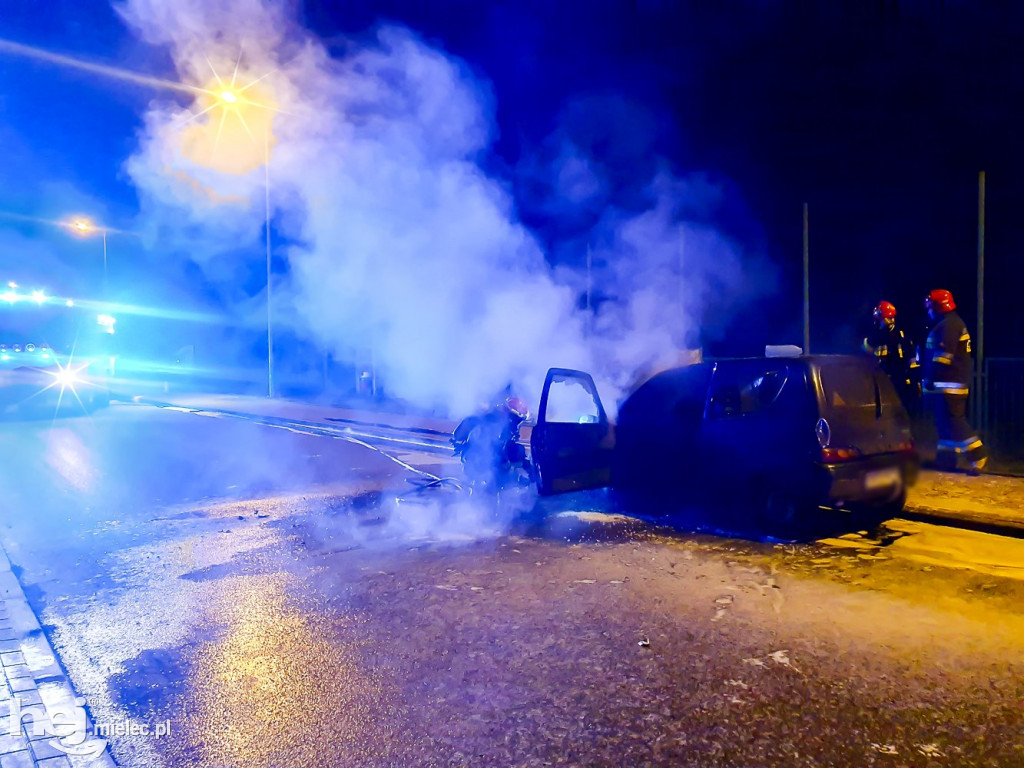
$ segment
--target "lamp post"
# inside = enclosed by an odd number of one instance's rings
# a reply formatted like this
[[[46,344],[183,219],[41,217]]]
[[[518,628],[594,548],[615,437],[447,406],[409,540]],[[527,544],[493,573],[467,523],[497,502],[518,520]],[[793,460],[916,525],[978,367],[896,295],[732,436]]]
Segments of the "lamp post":
[[[263,146],[265,222],[266,297],[267,327],[267,397],[274,398],[274,356],[272,302],[272,268],[271,215],[269,179],[269,127],[264,137]],[[235,91],[233,78],[230,84],[220,83],[218,77],[219,87],[212,91],[215,97],[215,102],[224,112],[233,111],[242,123],[250,137],[254,138],[242,113],[242,108],[248,106],[267,108],[252,101],[242,95],[245,88]]]
[[[79,217],[72,220],[69,226],[77,233],[86,236],[98,231],[102,235],[103,255],[103,292],[106,297],[108,293],[107,229],[96,225],[88,219]]]

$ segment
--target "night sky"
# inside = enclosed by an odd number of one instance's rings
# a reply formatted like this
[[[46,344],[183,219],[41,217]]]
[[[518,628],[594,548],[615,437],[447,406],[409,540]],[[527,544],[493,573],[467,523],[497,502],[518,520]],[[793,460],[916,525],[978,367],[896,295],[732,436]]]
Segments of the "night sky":
[[[613,169],[615,205],[642,205],[638,184],[649,176],[653,157],[667,158],[679,174],[703,174],[722,190],[721,200],[703,215],[746,250],[765,254],[780,268],[778,292],[736,315],[707,314],[709,351],[725,354],[757,353],[765,342],[801,342],[802,204],[810,204],[812,347],[815,351],[851,351],[860,325],[880,298],[893,301],[912,330],[923,320],[922,296],[934,286],[951,289],[972,331],[976,324],[978,171],[987,171],[986,355],[1024,357],[1024,322],[1016,305],[1024,284],[1018,260],[1024,238],[1024,151],[1022,137],[1024,7],[1017,3],[769,2],[475,2],[392,0],[359,3],[318,0],[300,4],[299,13],[307,27],[343,48],[348,37],[367,35],[381,19],[402,22],[461,59],[493,87],[499,134],[491,164],[514,188],[520,217],[551,246],[587,222],[552,220],[540,191],[517,169],[520,158],[542,152],[554,132],[568,131]],[[140,115],[152,94],[0,53],[0,210],[54,217],[70,207],[88,208],[113,221],[131,221],[138,202],[120,167],[133,148]],[[132,38],[107,3],[90,0],[0,0],[0,37],[163,76],[174,76],[170,58]],[[50,239],[68,262],[82,263],[92,245],[24,227],[21,235]]]

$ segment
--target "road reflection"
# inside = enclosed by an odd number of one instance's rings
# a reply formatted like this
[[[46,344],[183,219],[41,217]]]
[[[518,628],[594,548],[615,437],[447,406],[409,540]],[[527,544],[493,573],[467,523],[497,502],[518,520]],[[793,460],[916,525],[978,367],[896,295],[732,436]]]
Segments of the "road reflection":
[[[202,646],[197,653],[192,694],[186,698],[185,729],[177,757],[183,764],[260,767],[338,764],[339,757],[362,762],[372,759],[386,692],[379,675],[366,670],[360,662],[359,642],[346,637],[356,622],[353,617],[325,612],[323,606],[303,606],[287,595],[289,576],[278,574],[226,579],[211,612],[210,620],[227,626],[223,636]]]
[[[92,493],[96,481],[97,471],[89,451],[79,435],[69,429],[55,429],[49,431],[46,436],[46,463],[76,491],[84,493]]]

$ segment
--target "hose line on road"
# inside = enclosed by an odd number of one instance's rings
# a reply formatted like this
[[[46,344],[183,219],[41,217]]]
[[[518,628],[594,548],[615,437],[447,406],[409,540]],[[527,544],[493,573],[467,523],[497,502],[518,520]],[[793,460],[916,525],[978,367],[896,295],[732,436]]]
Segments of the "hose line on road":
[[[260,424],[265,426],[284,429],[295,433],[339,439],[367,448],[390,460],[406,470],[430,481],[429,486],[451,483],[461,488],[461,486],[455,478],[443,478],[413,466],[382,449],[346,433],[351,431],[350,428],[340,428],[324,427],[312,424],[244,414],[229,411],[200,409],[169,405],[157,407],[216,418],[228,417]],[[390,442],[396,442],[392,437],[381,437]],[[413,444],[433,448],[424,444],[407,441]]]

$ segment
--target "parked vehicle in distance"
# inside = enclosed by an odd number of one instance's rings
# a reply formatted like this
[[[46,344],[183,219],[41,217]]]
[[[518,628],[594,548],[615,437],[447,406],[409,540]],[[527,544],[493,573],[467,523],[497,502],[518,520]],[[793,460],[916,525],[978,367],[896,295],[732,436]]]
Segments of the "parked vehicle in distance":
[[[103,311],[106,307],[95,302],[53,297],[39,289],[22,291],[14,281],[0,295],[0,416],[38,414],[45,415],[86,413],[108,404],[115,362],[115,318]]]
[[[896,515],[905,505],[906,490],[916,479],[918,463],[908,416],[891,383],[873,360],[850,356],[801,356],[718,360],[665,371],[647,381],[621,404],[617,424],[611,424],[589,373],[566,369],[550,369],[546,378],[531,446],[541,495],[612,485],[630,491],[685,494],[713,493],[715,497],[736,496],[755,503],[755,509],[770,519],[792,519],[801,511],[824,507],[865,511],[875,515]]]

